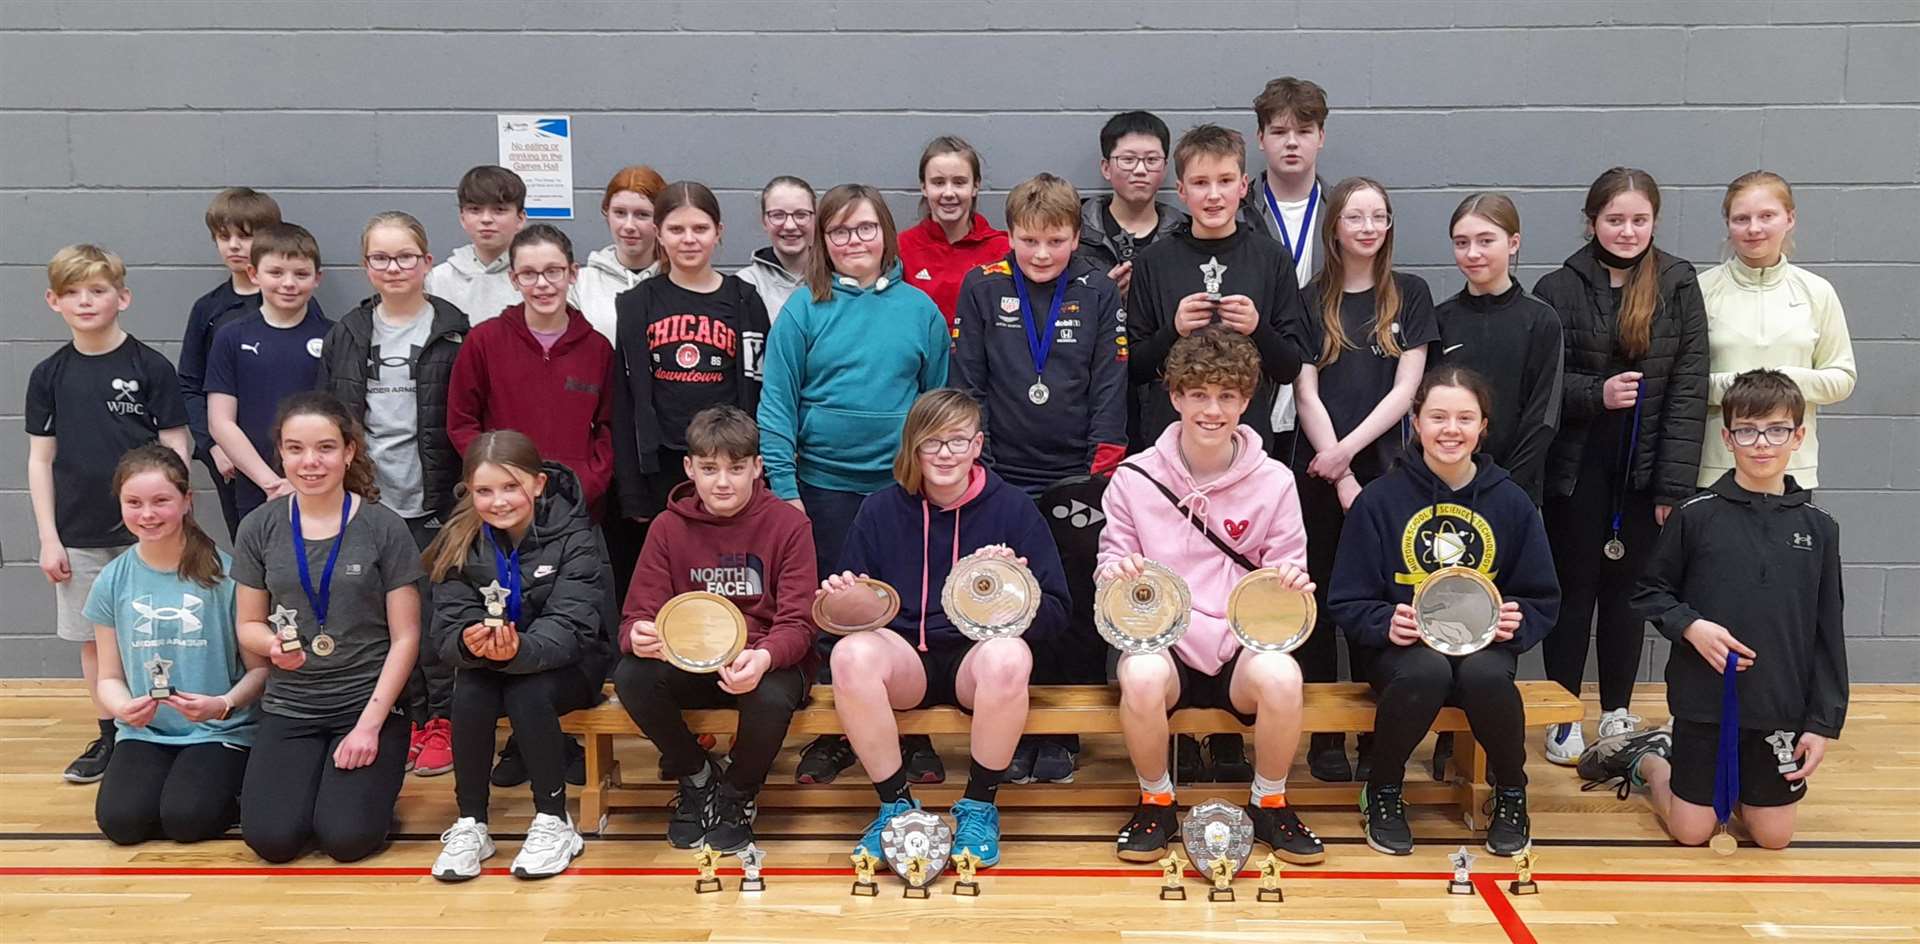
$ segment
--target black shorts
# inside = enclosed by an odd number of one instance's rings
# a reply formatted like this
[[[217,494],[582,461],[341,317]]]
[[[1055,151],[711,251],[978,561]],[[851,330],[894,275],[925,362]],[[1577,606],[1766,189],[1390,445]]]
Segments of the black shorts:
[[[1225,710],[1235,716],[1242,724],[1250,727],[1255,724],[1255,715],[1240,712],[1234,707],[1230,695],[1232,680],[1244,648],[1216,674],[1211,676],[1189,666],[1178,657],[1177,653],[1169,652],[1175,664],[1179,683],[1179,692],[1174,708],[1208,708]]]
[[[962,647],[934,649],[924,652],[916,651],[921,663],[926,681],[925,691],[921,700],[915,707],[922,708],[941,706],[959,707],[971,715],[971,710],[961,706],[957,697],[957,675],[962,662],[972,647],[972,643]]]
[[[1794,804],[1806,796],[1806,781],[1787,781],[1783,774],[1797,770],[1801,763],[1791,756],[1800,736],[1796,732],[1741,729],[1738,739],[1740,780],[1739,803],[1755,807],[1776,807]],[[1718,724],[1674,720],[1671,788],[1676,797],[1695,805],[1712,807],[1719,738]]]

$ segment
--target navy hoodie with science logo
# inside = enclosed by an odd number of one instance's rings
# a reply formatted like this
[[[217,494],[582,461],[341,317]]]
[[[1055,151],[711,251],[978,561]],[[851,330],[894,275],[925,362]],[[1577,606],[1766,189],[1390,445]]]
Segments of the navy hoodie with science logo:
[[[1125,316],[1117,288],[1098,269],[1076,257],[1060,274],[1066,285],[1043,375],[1036,372],[1012,267],[1017,264],[1010,252],[1007,258],[975,268],[964,281],[956,308],[954,378],[982,406],[988,463],[1009,482],[1035,495],[1063,478],[1086,474],[1110,456],[1109,469],[1125,455],[1127,363]],[[1029,284],[1027,290],[1035,332],[1044,331],[1056,283]],[[1050,392],[1044,405],[1031,402],[1028,390],[1041,378]]]
[[[1523,653],[1544,638],[1556,621],[1560,604],[1560,591],[1540,511],[1507,471],[1482,454],[1474,456],[1476,475],[1463,489],[1452,489],[1429,469],[1417,443],[1410,444],[1389,472],[1364,487],[1347,512],[1330,583],[1329,606],[1335,621],[1353,644],[1375,648],[1392,646],[1387,633],[1395,604],[1411,604],[1415,590],[1430,573],[1448,566],[1468,566],[1488,576],[1506,601],[1519,603],[1523,621],[1512,639],[1498,644]]]

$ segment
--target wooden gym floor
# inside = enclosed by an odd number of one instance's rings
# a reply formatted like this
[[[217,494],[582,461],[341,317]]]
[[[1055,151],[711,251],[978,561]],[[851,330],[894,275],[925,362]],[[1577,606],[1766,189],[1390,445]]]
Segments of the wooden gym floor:
[[[460,886],[441,885],[426,874],[453,813],[451,777],[407,778],[391,849],[365,862],[342,866],[315,855],[289,866],[264,866],[236,838],[196,845],[112,846],[94,832],[93,787],[64,784],[58,773],[92,734],[91,711],[77,682],[0,682],[0,942],[312,942],[886,941],[1342,942],[1920,941],[1920,686],[1856,686],[1846,739],[1835,744],[1801,808],[1799,842],[1784,853],[1744,846],[1732,857],[1670,846],[1638,797],[1622,803],[1610,792],[1582,793],[1572,772],[1546,764],[1534,742],[1529,767],[1539,895],[1521,898],[1505,893],[1510,863],[1492,859],[1438,809],[1414,810],[1419,847],[1411,858],[1382,857],[1364,846],[1351,808],[1304,809],[1303,817],[1329,844],[1326,864],[1284,872],[1285,904],[1255,902],[1256,879],[1242,877],[1235,903],[1207,903],[1203,883],[1189,875],[1187,901],[1160,902],[1158,870],[1117,862],[1110,851],[1119,812],[1008,811],[1003,866],[982,873],[982,897],[954,898],[949,875],[926,902],[902,900],[899,882],[882,873],[879,898],[852,898],[846,854],[869,813],[854,811],[763,811],[756,827],[768,858],[766,892],[740,894],[737,869],[722,871],[726,891],[696,896],[690,856],[664,845],[664,812],[618,813],[565,877],[524,883],[504,874],[531,811],[525,788],[494,791],[492,826],[502,841],[490,875]],[[1129,780],[1119,741],[1090,738],[1079,777],[1083,783]],[[1474,897],[1446,894],[1447,854],[1466,842],[1477,850]],[[636,738],[621,751],[629,778],[655,769],[649,749]],[[1665,716],[1659,687],[1642,685],[1640,712],[1653,722]],[[1241,802],[1245,787],[1184,789],[1185,804],[1218,795]],[[951,775],[964,776],[964,744],[941,742]],[[773,776],[790,779],[797,743]]]

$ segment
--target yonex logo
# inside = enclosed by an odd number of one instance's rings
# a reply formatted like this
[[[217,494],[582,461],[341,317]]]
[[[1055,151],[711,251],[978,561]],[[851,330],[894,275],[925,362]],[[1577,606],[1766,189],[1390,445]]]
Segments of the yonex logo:
[[[1106,517],[1102,511],[1077,500],[1070,500],[1066,505],[1055,505],[1050,512],[1055,518],[1066,520],[1075,528],[1086,528],[1103,522]]]

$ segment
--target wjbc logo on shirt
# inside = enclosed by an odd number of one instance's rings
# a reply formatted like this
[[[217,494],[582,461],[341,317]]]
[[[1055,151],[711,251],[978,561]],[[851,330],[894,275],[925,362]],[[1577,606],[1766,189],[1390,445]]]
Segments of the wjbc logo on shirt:
[[[764,593],[764,565],[761,559],[750,553],[721,553],[714,566],[690,568],[689,577],[693,584],[701,586],[708,592],[729,597],[756,597]]]
[[[145,415],[145,405],[134,398],[140,390],[139,380],[114,378],[110,383],[115,395],[106,404],[107,411],[115,415]]]

